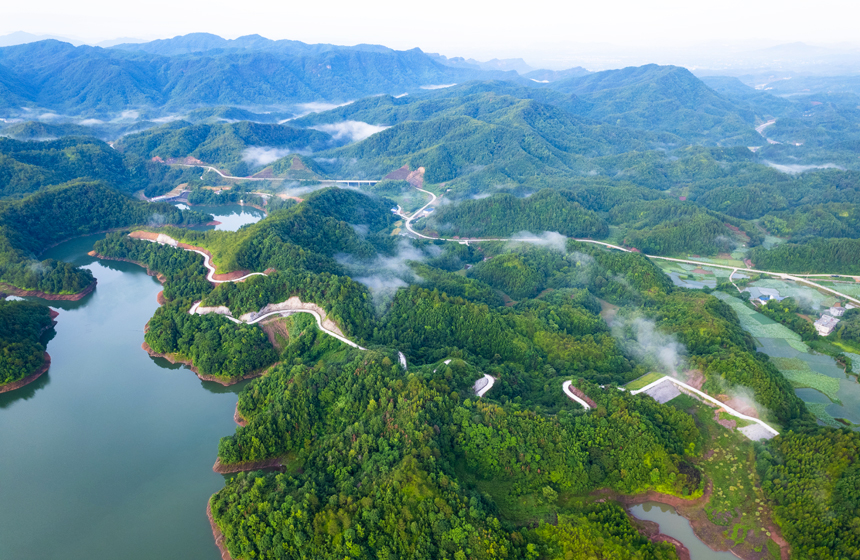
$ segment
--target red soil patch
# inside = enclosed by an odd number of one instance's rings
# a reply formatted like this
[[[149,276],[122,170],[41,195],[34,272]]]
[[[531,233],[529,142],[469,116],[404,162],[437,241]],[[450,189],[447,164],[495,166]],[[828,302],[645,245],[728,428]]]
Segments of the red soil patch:
[[[163,306],[167,303],[165,298],[164,297],[164,293],[162,289],[157,295],[156,299],[158,304]]]
[[[290,170],[301,171],[311,171],[303,162],[300,157],[292,157],[291,163]]]
[[[417,170],[410,172],[406,179],[407,182],[414,187],[419,188],[423,187],[425,168],[420,166]]]
[[[694,274],[705,275],[710,274],[709,272],[701,268],[697,268],[690,271],[690,272]]]
[[[584,400],[587,404],[593,408],[597,408],[597,404],[578,388],[570,384],[569,388],[572,393],[578,397]]]
[[[222,560],[234,560],[224,544],[224,536],[214,519],[211,508],[211,502],[207,500],[207,506],[206,510],[208,519],[209,519],[216,545],[220,551]]]
[[[45,351],[42,365],[32,374],[20,380],[0,386],[0,393],[6,393],[23,387],[31,383],[37,379],[48,370],[51,364],[51,356]]]
[[[736,427],[736,421],[727,419],[720,419],[720,412],[724,409],[719,408],[714,411],[714,421],[726,428],[733,431]]]
[[[684,372],[687,378],[686,383],[696,389],[701,390],[705,380],[702,370],[692,369],[690,370],[685,370]]]
[[[384,176],[384,179],[393,180],[407,180],[410,174],[410,169],[408,164]]]
[[[243,472],[271,468],[278,468],[282,466],[280,457],[256,461],[250,461],[239,463],[225,465],[220,463],[220,459],[217,459],[213,467],[213,471],[220,474],[227,474],[239,472]]]
[[[239,426],[244,427],[248,424],[247,420],[243,418],[239,412],[238,407],[238,402],[234,413],[234,420]]]
[[[759,419],[758,411],[750,404],[738,398],[730,398],[726,395],[722,394],[715,397],[720,401],[739,412],[748,416]]]
[[[687,197],[685,196],[680,196],[678,197],[679,201],[686,201],[687,199]]]
[[[261,178],[268,179],[275,178],[275,176],[271,169],[272,168],[266,168],[261,171],[257,173],[252,176],[254,178]]]

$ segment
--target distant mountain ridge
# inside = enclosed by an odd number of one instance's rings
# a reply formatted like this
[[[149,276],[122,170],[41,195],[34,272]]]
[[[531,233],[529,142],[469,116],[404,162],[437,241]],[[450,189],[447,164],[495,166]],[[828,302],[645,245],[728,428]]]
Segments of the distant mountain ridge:
[[[110,47],[118,50],[135,51],[164,56],[173,56],[219,50],[225,52],[248,51],[274,52],[294,56],[305,56],[334,51],[354,51],[388,53],[397,52],[392,49],[381,45],[362,44],[354,46],[342,46],[330,44],[310,44],[292,40],[271,40],[256,34],[244,36],[232,40],[208,33],[192,33],[171,38],[139,43],[123,43]]]
[[[397,51],[377,46],[340,48],[297,56],[276,50],[253,50],[225,49],[169,56],[122,49],[106,49],[84,46],[79,47],[53,40],[0,48],[0,110],[19,111],[21,107],[37,107],[67,114],[98,117],[130,109],[154,108],[162,112],[181,111],[212,105],[277,106],[318,101],[342,102],[381,93],[400,94],[433,85],[457,83],[473,79],[518,78],[516,73],[451,68],[434,61],[418,49]],[[156,42],[159,50],[203,47],[227,40],[205,36],[167,44]],[[274,42],[252,36],[237,43],[244,45],[264,44],[305,45],[298,42]]]

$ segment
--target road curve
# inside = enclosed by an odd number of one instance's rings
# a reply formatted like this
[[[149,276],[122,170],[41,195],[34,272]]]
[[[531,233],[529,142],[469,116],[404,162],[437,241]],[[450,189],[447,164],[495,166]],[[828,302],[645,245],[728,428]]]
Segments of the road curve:
[[[825,274],[819,275],[793,275],[786,273],[768,271],[724,265],[686,259],[681,259],[652,255],[642,253],[646,258],[664,260],[674,262],[714,267],[738,271],[764,274],[804,283],[852,302],[860,306],[860,300],[838,291],[821,285],[811,281],[807,277],[818,276],[834,276]],[[426,190],[415,187],[416,189],[431,196],[431,200],[410,216],[406,216],[398,206],[398,215],[406,219],[405,226],[409,232],[416,236],[424,239],[463,243],[467,242],[498,241],[515,241],[530,242],[541,241],[541,238],[465,238],[457,239],[438,237],[432,237],[419,233],[412,229],[412,222],[419,214],[436,201],[437,196]],[[595,240],[574,238],[575,241],[594,244],[625,252],[632,252],[631,250],[620,246]],[[858,277],[851,276],[856,281]]]
[[[361,350],[366,350],[366,348],[362,347],[356,343],[326,328],[323,324],[320,314],[312,310],[295,308],[297,309],[283,309],[270,312],[260,316],[250,321],[243,321],[232,316],[233,315],[220,314],[236,324],[254,324],[273,316],[287,316],[294,313],[307,313],[313,315],[319,329],[326,334],[335,338],[348,345]],[[201,302],[197,301],[188,312],[192,314],[204,315],[209,313],[199,313],[199,306]]]
[[[584,400],[573,393],[570,388],[573,383],[569,380],[563,383],[562,387],[564,392],[568,397],[576,402],[582,406],[586,410],[591,409],[591,406]]]
[[[634,395],[647,391],[655,386],[667,381],[672,383],[686,391],[691,392],[712,403],[722,408],[735,417],[758,424],[774,436],[779,435],[779,432],[761,420],[760,419],[745,415],[735,410],[724,403],[710,396],[705,393],[669,376],[665,376],[639,389],[629,392]]]
[[[482,378],[476,381],[474,387],[475,393],[478,398],[482,397],[493,387],[495,380],[493,377],[485,373]]]

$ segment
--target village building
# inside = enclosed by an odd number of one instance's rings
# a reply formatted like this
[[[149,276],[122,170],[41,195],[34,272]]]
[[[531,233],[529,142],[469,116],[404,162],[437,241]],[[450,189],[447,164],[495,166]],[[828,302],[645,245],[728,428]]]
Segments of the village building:
[[[817,331],[820,336],[827,336],[831,334],[839,322],[839,319],[826,314],[816,321],[815,321],[814,325]]]

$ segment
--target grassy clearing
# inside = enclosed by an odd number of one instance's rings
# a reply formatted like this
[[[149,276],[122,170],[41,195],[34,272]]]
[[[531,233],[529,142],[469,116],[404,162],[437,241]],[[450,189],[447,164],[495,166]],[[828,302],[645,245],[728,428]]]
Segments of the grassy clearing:
[[[624,386],[627,390],[631,391],[640,389],[657,380],[663,377],[666,375],[661,373],[655,372],[651,372],[643,376],[630,382]]]
[[[831,427],[838,428],[844,427],[841,423],[837,421],[828,413],[826,411],[827,404],[823,403],[805,403],[809,411],[819,420],[826,425]]]
[[[727,526],[737,519],[746,521],[745,517],[753,518],[757,499],[761,501],[760,491],[755,487],[756,477],[754,449],[751,441],[737,431],[729,430],[718,424],[714,419],[714,409],[686,395],[682,395],[670,401],[671,405],[695,415],[697,423],[705,436],[706,442],[706,458],[697,463],[707,478],[713,482],[713,494],[705,508],[708,518],[716,525]],[[736,420],[736,418],[727,416],[727,419]]]
[[[839,380],[822,374],[817,373],[809,369],[809,365],[806,363],[806,369],[798,370],[780,370],[784,377],[790,381],[793,387],[798,388],[811,388],[816,390],[827,396],[831,401],[839,403],[838,392],[839,394]]]

